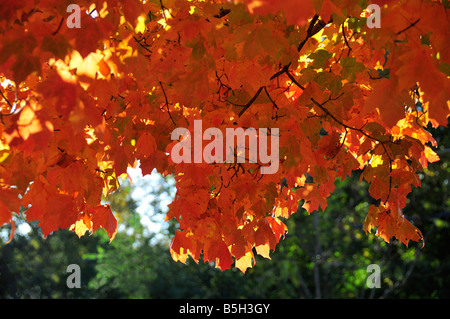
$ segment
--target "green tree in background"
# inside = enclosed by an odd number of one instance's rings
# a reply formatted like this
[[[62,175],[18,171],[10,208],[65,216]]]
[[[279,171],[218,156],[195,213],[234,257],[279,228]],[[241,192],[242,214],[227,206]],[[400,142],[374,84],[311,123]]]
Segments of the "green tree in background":
[[[63,231],[44,239],[36,225],[32,224],[30,232],[25,235],[17,235],[12,243],[6,244],[2,243],[0,247],[0,298],[86,298],[91,297],[91,293],[87,288],[86,284],[96,275],[95,263],[83,257],[87,252],[96,250],[98,246],[102,245],[100,236],[87,237],[79,239],[68,231]],[[67,289],[66,280],[69,273],[66,272],[68,264],[78,264],[82,270],[82,289]]]

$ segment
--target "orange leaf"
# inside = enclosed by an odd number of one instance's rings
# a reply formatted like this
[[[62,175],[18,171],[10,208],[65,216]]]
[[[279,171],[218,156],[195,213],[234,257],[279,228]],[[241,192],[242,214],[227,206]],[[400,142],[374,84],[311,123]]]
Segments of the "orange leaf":
[[[314,13],[313,1],[307,0],[302,1],[292,0],[279,1],[277,0],[267,0],[263,1],[255,0],[243,0],[243,2],[246,2],[250,12],[262,15],[272,14],[276,14],[281,10],[285,15],[287,24],[295,24],[300,26],[304,26]]]
[[[231,254],[226,245],[222,240],[216,240],[216,241],[210,243],[209,249],[205,253],[205,258],[208,260],[216,260],[216,267],[222,270],[228,269],[232,266],[233,260]]]
[[[399,241],[408,246],[408,244],[410,240],[417,241],[417,242],[421,240],[423,241],[422,248],[423,248],[425,244],[423,236],[419,229],[418,229],[414,226],[405,218],[403,218],[397,232],[395,236],[399,239]]]
[[[287,231],[287,229],[286,225],[277,218],[271,217],[269,216],[264,219],[267,221],[271,228],[274,234],[277,241],[282,237],[280,236],[284,236]]]
[[[382,210],[379,206],[371,205],[369,209],[368,213],[363,224],[363,230],[367,233],[365,234],[370,233],[372,228],[377,227],[378,223],[378,216],[382,211]]]
[[[369,192],[371,196],[375,199],[379,199],[386,200],[387,197],[389,193],[389,183],[382,180],[382,179],[375,176],[373,179],[369,188]]]
[[[103,60],[105,59],[101,59],[97,64],[98,67],[101,74],[105,77],[106,77],[110,74],[111,70],[107,63]]]
[[[92,229],[93,232],[100,228],[104,228],[108,234],[111,242],[113,240],[118,230],[118,226],[117,221],[112,212],[109,205],[100,205],[89,210],[90,215],[91,213]]]
[[[136,146],[137,152],[136,150],[136,155],[139,156],[146,158],[153,154],[153,153],[157,148],[156,142],[153,136],[148,132],[143,132],[145,133],[141,135],[137,141]]]
[[[20,213],[20,207],[21,203],[18,197],[19,193],[18,189],[5,189],[1,188],[0,191],[0,226],[6,223],[11,222],[12,214],[13,212]]]
[[[256,246],[255,245],[255,249],[258,254],[265,258],[270,259],[270,247],[268,243],[265,244]]]
[[[172,258],[176,261],[180,261],[183,263],[185,263],[188,256],[188,252],[191,246],[192,246],[192,242],[191,238],[187,237],[186,233],[182,231],[177,230],[175,233],[174,237],[172,239],[170,246],[170,252],[172,256]]]

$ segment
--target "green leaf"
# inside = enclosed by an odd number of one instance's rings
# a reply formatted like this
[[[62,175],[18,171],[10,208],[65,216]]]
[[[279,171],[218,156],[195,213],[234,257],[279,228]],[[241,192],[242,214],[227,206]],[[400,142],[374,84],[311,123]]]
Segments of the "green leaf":
[[[352,57],[345,57],[340,60],[340,63],[342,67],[341,75],[350,82],[354,82],[356,79],[356,73],[362,72],[365,68],[363,63],[359,62],[356,61],[356,58]]]
[[[390,77],[390,69],[388,68],[386,69],[377,69],[379,76],[379,77],[383,77],[389,79]]]
[[[362,28],[366,25],[367,21],[367,18],[363,17],[360,18],[352,17],[348,19],[348,28],[352,29],[355,32],[360,32]]]
[[[445,62],[441,62],[439,66],[439,70],[448,76],[450,76],[450,64]]]
[[[332,54],[325,50],[321,49],[313,53],[308,56],[309,59],[313,59],[314,61],[311,66],[316,69],[323,68],[326,64],[326,63],[332,56]]]
[[[194,60],[198,60],[202,59],[206,52],[206,49],[204,45],[203,40],[203,39],[198,37],[191,42],[188,46],[192,48],[192,56]]]
[[[43,38],[41,45],[41,47],[43,51],[47,51],[53,53],[57,58],[64,59],[69,50],[70,46],[65,36],[59,34],[55,36],[47,36]]]
[[[430,45],[430,40],[429,38],[431,34],[431,32],[428,33],[424,35],[421,35],[421,44],[428,46]]]
[[[337,96],[340,92],[342,88],[342,85],[341,78],[333,73],[327,72],[321,72],[317,74],[317,78],[315,80],[322,88],[326,88],[327,89],[331,92],[332,96]]]
[[[25,80],[30,73],[37,72],[40,76],[41,72],[41,67],[39,58],[35,56],[29,55],[24,55],[13,64],[11,68],[14,74],[13,79],[17,84]]]

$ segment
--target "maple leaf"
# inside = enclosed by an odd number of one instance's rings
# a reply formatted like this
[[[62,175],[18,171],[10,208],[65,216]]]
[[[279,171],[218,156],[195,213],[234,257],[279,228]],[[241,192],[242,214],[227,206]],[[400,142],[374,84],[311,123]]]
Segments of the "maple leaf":
[[[100,17],[92,18],[88,13],[83,13],[81,17],[81,21],[80,23],[84,29],[80,28],[72,28],[67,31],[66,36],[69,40],[69,43],[73,39],[74,41],[73,48],[74,46],[84,59],[85,58],[97,49],[101,40],[106,38],[111,33],[113,28],[113,24],[106,19]],[[83,29],[90,30],[90,32],[84,32]]]
[[[87,231],[91,231],[92,229],[92,222],[87,214],[82,214],[81,218],[76,221],[75,224],[72,224],[69,229],[75,232],[79,238],[83,236]]]
[[[16,189],[0,189],[0,226],[11,221],[12,216],[12,212],[19,213],[20,205],[21,204],[19,198],[18,199],[19,191]]]
[[[170,252],[172,256],[172,258],[176,261],[180,261],[184,263],[185,263],[189,253],[194,250],[192,248],[194,243],[192,242],[192,238],[190,237],[184,232],[178,230],[174,232],[176,233],[172,239],[170,246]]]
[[[363,228],[366,233],[370,233],[372,228],[377,228],[376,235],[382,238],[389,243],[392,237],[396,237],[401,242],[407,246],[410,240],[417,241],[423,240],[422,248],[425,244],[422,233],[405,218],[398,207],[393,207],[391,211],[387,211],[386,208],[380,206],[370,205],[369,211],[363,224]]]
[[[136,145],[137,153],[136,151],[136,156],[142,155],[145,159],[151,157],[152,153],[157,149],[156,142],[154,138],[149,132],[145,132],[145,133],[141,135],[137,141]]]
[[[311,1],[301,1],[289,0],[281,2],[274,0],[259,1],[251,0],[245,0],[250,12],[254,12],[258,14],[265,15],[269,13],[274,14],[278,13],[281,10],[285,14],[287,23],[302,26],[306,24],[308,20],[314,13],[313,2]]]
[[[363,226],[363,230],[367,233],[365,234],[370,233],[372,228],[376,227],[378,224],[378,215],[382,212],[380,207],[379,206],[371,205],[369,208],[368,213],[364,221]]]
[[[92,224],[92,231],[94,232],[100,228],[105,229],[111,241],[113,240],[118,230],[118,226],[117,221],[112,212],[109,205],[100,205],[88,210]]]
[[[341,73],[344,79],[346,79],[350,82],[354,82],[356,79],[356,74],[362,72],[364,69],[364,64],[355,60],[357,59],[353,57],[343,57],[340,61],[340,65],[342,66],[342,70]]]
[[[219,240],[210,243],[209,248],[206,252],[205,250],[205,256],[206,260],[216,260],[216,267],[222,270],[229,269],[231,266],[233,262],[232,257],[226,245],[223,241]]]
[[[247,252],[246,254],[237,260],[236,261],[235,266],[244,273],[245,273],[247,269],[252,267],[253,265],[253,253],[251,252]]]

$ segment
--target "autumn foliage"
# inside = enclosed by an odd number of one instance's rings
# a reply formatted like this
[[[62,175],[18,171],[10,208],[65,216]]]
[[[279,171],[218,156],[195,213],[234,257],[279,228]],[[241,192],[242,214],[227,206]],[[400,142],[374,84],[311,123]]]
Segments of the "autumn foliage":
[[[71,12],[66,11],[69,1],[45,0],[7,0],[0,3],[0,225],[14,222],[14,215],[23,212],[29,222],[37,220],[45,236],[59,229],[70,228],[80,236],[104,227],[112,241],[117,231],[117,222],[108,205],[102,200],[119,188],[120,176],[139,163],[144,175],[155,170],[163,174],[175,174],[177,192],[165,219],[180,222],[170,249],[173,259],[184,262],[189,255],[195,260],[214,261],[222,271],[234,265],[242,271],[253,266],[255,253],[267,258],[288,230],[282,221],[302,207],[310,213],[320,209],[326,212],[327,198],[332,195],[336,179],[343,179],[356,170],[362,170],[361,178],[370,184],[369,192],[376,204],[370,206],[362,228],[389,241],[394,237],[405,244],[423,239],[421,232],[402,215],[409,193],[421,184],[417,173],[439,159],[432,148],[438,146],[426,127],[446,126],[449,114],[450,70],[449,1],[402,0],[398,1],[372,1],[380,6],[380,28],[369,28],[367,1],[345,0],[264,1],[186,0],[76,0],[81,9],[81,28],[69,28],[66,22]],[[195,119],[202,120],[203,128],[279,128],[279,170],[273,174],[260,174],[261,163],[174,163],[169,156],[172,148],[171,132],[178,127],[186,127],[192,132]]]

